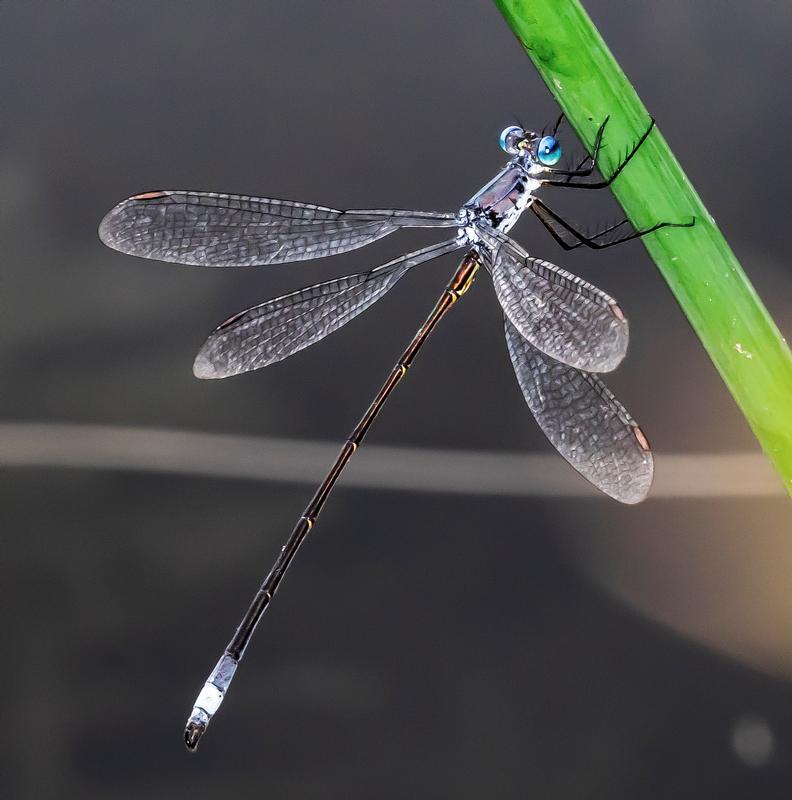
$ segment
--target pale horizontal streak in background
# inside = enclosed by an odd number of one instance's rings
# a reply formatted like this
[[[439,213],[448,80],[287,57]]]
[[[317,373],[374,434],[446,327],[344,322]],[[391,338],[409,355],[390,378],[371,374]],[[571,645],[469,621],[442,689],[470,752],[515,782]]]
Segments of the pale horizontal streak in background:
[[[61,467],[141,471],[302,484],[320,481],[341,445],[336,443],[152,429],[70,424],[0,423],[0,467]],[[345,487],[517,497],[534,496],[601,497],[557,455],[433,449],[365,445],[341,479]],[[782,484],[762,454],[656,454],[656,475],[651,497],[764,497],[784,495]]]

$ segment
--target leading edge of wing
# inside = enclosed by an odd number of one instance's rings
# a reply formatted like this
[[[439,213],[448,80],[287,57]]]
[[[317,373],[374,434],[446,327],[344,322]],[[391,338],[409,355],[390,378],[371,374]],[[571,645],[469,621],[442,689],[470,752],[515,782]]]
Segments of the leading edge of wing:
[[[457,225],[456,216],[449,212],[421,212],[393,209],[380,209],[343,211],[313,204],[243,195],[190,191],[157,190],[136,195],[121,202],[106,215],[99,226],[99,238],[108,246],[126,254],[169,262],[200,266],[252,266],[292,262],[342,253],[365,245],[404,227],[453,227]]]
[[[625,504],[636,504],[647,497],[653,478],[653,458],[648,440],[630,414],[603,383],[593,374],[570,367],[547,356],[526,340],[509,320],[505,318],[505,331],[508,348],[517,379],[527,404],[540,427],[555,448],[582,476],[607,495]]]

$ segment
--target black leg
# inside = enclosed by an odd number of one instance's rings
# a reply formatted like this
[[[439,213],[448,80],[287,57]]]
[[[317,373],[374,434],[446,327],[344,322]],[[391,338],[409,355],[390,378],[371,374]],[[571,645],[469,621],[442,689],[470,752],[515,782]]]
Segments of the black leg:
[[[586,162],[590,160],[591,157],[587,155],[579,162],[575,169],[576,172],[581,170]],[[571,177],[567,177],[567,182],[571,181]]]
[[[661,222],[649,228],[634,231],[626,236],[607,242],[596,241],[629,222],[625,219],[594,234],[587,235],[579,231],[546,206],[541,200],[535,199],[530,207],[534,213],[561,247],[566,250],[572,250],[584,246],[594,249],[605,249],[640,237],[665,227],[690,227],[695,224],[695,218],[687,223],[677,223]]]
[[[593,149],[592,155],[583,159],[575,170],[568,170],[548,168],[545,171],[552,174],[566,176],[566,181],[542,181],[546,185],[557,185],[570,183],[571,178],[576,177],[587,177],[591,175],[596,167],[599,154],[602,147],[602,140],[609,117],[606,117],[597,132]],[[590,160],[590,164],[586,167],[582,168],[585,163]],[[563,115],[557,123],[556,127],[559,125]]]
[[[644,133],[627,154],[607,180],[595,182],[575,182],[568,179],[564,180],[549,180],[543,181],[543,185],[547,186],[570,187],[588,189],[600,189],[609,187],[627,165],[648,137],[655,126],[655,121],[652,117],[650,124]],[[591,174],[596,166],[597,158],[599,151],[599,143],[605,122],[598,133],[598,138],[592,156],[592,164],[587,174]],[[572,177],[580,176],[585,177],[582,173],[574,172],[567,172],[552,170],[555,174],[563,174]]]

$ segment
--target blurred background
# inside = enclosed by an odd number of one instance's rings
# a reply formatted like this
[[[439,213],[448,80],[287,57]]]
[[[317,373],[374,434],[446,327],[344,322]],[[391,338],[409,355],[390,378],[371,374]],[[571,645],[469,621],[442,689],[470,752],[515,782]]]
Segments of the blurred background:
[[[788,798],[792,771],[792,546],[788,499],[758,453],[758,445],[639,242],[603,253],[563,253],[533,219],[512,232],[529,250],[586,277],[617,297],[631,320],[631,353],[609,384],[641,423],[657,451],[658,495],[631,509],[592,493],[553,452],[529,415],[512,374],[492,287],[482,279],[432,338],[374,429],[348,481],[341,482],[254,641],[221,713],[195,757],[183,749],[182,728],[194,697],[327,464],[456,266],[452,256],[415,271],[370,311],[326,341],[266,370],[225,381],[199,382],[190,374],[193,356],[212,327],[240,309],[317,280],[369,268],[437,237],[407,231],[335,259],[269,268],[211,271],[132,259],[103,248],[95,233],[100,218],[120,198],[156,188],[197,188],[307,200],[339,207],[458,208],[505,161],[496,136],[515,116],[541,129],[558,111],[494,6],[487,2],[136,2],[6,0],[0,4],[0,303],[0,485],[2,662],[0,792],[14,798],[326,797],[331,798]],[[792,113],[787,100],[792,10],[778,1],[588,0],[587,7],[717,220],[782,330],[792,331],[788,246]],[[552,202],[582,222],[619,216],[610,198],[562,198]],[[488,470],[470,473],[475,464],[507,465],[503,492]],[[423,463],[432,465],[432,486],[408,479]],[[544,468],[559,471],[547,489]]]

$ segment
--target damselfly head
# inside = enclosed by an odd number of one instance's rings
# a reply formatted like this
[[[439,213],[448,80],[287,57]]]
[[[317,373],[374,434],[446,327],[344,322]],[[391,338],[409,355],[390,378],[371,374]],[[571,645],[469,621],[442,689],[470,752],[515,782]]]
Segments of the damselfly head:
[[[527,131],[519,126],[509,126],[503,130],[500,136],[499,141],[501,148],[507,153],[511,155],[528,154],[532,154],[534,144],[539,138],[537,134],[531,131]]]

